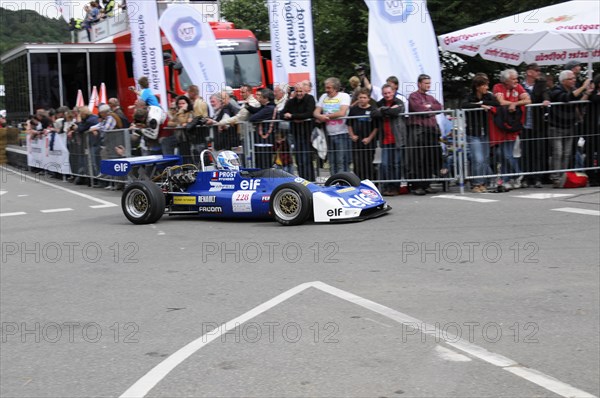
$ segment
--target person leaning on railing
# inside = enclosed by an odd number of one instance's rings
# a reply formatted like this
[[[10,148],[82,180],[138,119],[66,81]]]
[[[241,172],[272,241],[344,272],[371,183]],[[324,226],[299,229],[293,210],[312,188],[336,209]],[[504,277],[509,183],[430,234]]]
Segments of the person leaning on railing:
[[[548,135],[551,140],[552,154],[552,170],[556,170],[567,169],[571,167],[571,159],[573,156],[573,141],[575,137],[575,125],[578,123],[580,118],[577,107],[572,104],[567,103],[573,101],[587,100],[592,93],[593,87],[589,78],[578,88],[575,88],[576,80],[575,74],[570,70],[565,70],[560,72],[559,77],[559,84],[554,87],[549,95],[552,102],[559,102],[566,103],[552,106],[549,113],[549,124]],[[558,188],[562,185],[560,182],[561,174],[556,172],[551,175],[554,188]]]
[[[312,149],[311,136],[314,125],[312,118],[316,105],[314,97],[310,93],[310,87],[308,82],[300,82],[295,85],[294,89],[295,95],[287,101],[281,113],[282,119],[290,121],[290,134],[292,138],[290,145],[295,157],[298,169],[298,175],[310,181],[315,181],[315,173],[312,161]]]
[[[465,112],[467,141],[469,145],[469,149],[471,169],[471,175],[477,176],[488,175],[492,174],[489,155],[490,151],[489,133],[488,112],[492,107],[500,105],[497,99],[489,90],[489,81],[488,76],[482,73],[477,73],[472,81],[471,92],[464,100],[460,107],[464,109],[480,109],[479,111],[471,110]],[[479,193],[487,193],[486,182],[483,177],[478,177],[471,182],[472,192]]]
[[[434,112],[417,115],[411,115],[409,119],[408,144],[410,148],[408,157],[410,163],[409,170],[413,179],[429,179],[440,174],[442,162],[442,157],[441,148],[438,142],[441,135],[439,129]],[[409,99],[409,112],[430,112],[442,110],[442,106],[437,99],[428,93],[431,87],[431,77],[425,74],[421,74],[418,78],[418,90],[410,94]],[[426,181],[413,182],[412,191],[414,195],[424,195],[427,193],[436,193],[437,191],[430,187],[430,182]]]

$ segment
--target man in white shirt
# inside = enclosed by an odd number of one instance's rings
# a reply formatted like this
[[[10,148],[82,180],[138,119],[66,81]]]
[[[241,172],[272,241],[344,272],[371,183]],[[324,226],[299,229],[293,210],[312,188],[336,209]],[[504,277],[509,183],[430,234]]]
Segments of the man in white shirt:
[[[320,122],[324,124],[328,139],[328,158],[330,165],[330,170],[332,175],[337,173],[350,171],[351,154],[350,150],[351,146],[351,141],[348,134],[346,119],[351,101],[350,96],[346,93],[340,92],[341,84],[339,78],[331,77],[324,81],[326,93],[320,97],[314,112],[314,117]]]

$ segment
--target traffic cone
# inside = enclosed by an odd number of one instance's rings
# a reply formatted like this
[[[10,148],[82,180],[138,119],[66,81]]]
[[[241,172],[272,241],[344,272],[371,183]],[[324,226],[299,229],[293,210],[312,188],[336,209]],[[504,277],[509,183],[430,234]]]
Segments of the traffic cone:
[[[98,107],[99,101],[97,87],[93,85],[92,95],[91,93],[90,100],[88,106],[90,112],[96,115],[98,114]]]
[[[76,103],[76,107],[81,107],[85,106],[84,100],[82,92],[82,90],[78,90],[77,94]]]
[[[99,100],[99,104],[108,104],[107,94],[106,89],[105,83],[101,83],[100,90]]]

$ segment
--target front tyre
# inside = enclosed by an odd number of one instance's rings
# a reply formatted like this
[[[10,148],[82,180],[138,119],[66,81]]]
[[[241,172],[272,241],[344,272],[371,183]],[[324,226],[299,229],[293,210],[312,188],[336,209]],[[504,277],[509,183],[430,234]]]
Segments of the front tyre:
[[[281,185],[272,192],[270,203],[270,210],[274,217],[280,224],[288,226],[295,225],[299,225],[303,223],[311,216],[312,208],[312,195],[309,189],[303,185],[295,183],[287,183]]]
[[[158,221],[162,216],[165,209],[165,196],[162,191],[155,183],[148,181],[136,181],[125,188],[121,201],[122,209],[128,220],[135,224],[150,224]]]
[[[334,176],[329,177],[325,183],[325,186],[351,186],[356,187],[360,186],[361,182],[360,178],[354,174],[349,172],[343,172],[332,175]]]

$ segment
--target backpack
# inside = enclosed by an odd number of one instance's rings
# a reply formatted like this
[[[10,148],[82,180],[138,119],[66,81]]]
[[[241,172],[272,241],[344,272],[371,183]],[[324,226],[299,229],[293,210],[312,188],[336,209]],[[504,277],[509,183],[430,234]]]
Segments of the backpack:
[[[523,111],[521,106],[516,107],[514,112],[509,112],[508,106],[499,106],[495,108],[495,112],[493,118],[494,124],[504,132],[508,133],[512,133],[520,131],[523,129]]]

